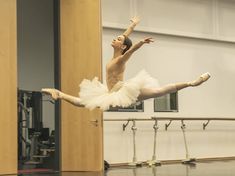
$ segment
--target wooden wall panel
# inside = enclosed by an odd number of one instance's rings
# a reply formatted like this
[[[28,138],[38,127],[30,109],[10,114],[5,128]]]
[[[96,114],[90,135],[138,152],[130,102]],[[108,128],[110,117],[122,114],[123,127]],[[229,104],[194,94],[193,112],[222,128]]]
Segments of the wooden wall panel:
[[[79,91],[79,84],[84,78],[91,79],[96,76],[101,77],[102,71],[101,64],[102,66],[101,57],[101,23],[100,0],[61,0],[60,9],[61,59],[61,90],[66,93],[77,96]],[[84,108],[79,108],[62,101],[61,110],[61,167],[62,171],[101,171],[103,168],[103,135],[102,112],[98,110],[90,111]],[[98,120],[98,126],[94,126],[93,120]]]
[[[17,172],[17,95],[16,58],[16,0],[0,0],[0,85],[1,83],[0,90],[0,144],[0,174],[11,174]]]

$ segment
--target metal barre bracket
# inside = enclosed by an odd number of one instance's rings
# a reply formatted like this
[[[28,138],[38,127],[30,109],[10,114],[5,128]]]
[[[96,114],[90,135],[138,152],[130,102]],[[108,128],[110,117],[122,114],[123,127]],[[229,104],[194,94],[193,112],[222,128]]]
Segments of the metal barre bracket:
[[[170,125],[172,121],[171,119],[168,124],[165,124],[165,129],[167,132],[167,130]]]
[[[130,119],[128,119],[126,123],[127,124],[123,124],[123,131],[125,131],[125,130],[128,125],[130,121]]]
[[[210,120],[209,120],[205,123],[203,123],[203,130],[205,130],[206,126],[209,124]]]

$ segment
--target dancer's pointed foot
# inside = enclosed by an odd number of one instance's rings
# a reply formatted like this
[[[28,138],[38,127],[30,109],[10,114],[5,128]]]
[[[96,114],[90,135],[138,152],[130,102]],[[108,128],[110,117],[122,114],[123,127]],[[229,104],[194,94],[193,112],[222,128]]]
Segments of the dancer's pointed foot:
[[[56,100],[62,96],[60,95],[61,93],[59,90],[55,89],[48,88],[44,88],[40,90],[42,91],[40,92],[48,94],[55,100]]]
[[[195,87],[193,86],[198,86],[209,79],[210,77],[210,76],[209,72],[202,74],[200,77],[195,80],[191,82],[189,82],[189,85]]]

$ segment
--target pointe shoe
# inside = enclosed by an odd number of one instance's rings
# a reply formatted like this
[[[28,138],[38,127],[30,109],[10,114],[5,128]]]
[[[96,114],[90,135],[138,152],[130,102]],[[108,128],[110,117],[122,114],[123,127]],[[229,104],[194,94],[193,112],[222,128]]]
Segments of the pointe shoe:
[[[40,92],[45,93],[51,95],[51,96],[54,100],[58,100],[56,99],[60,98],[60,91],[56,89],[44,88],[40,90],[42,91]]]
[[[207,81],[211,76],[209,72],[207,72],[205,73],[200,76],[203,80],[203,82]]]
[[[207,73],[202,74],[199,78],[194,81],[189,83],[191,87],[192,86],[197,86],[201,84],[206,81],[211,77],[209,72],[205,72]]]

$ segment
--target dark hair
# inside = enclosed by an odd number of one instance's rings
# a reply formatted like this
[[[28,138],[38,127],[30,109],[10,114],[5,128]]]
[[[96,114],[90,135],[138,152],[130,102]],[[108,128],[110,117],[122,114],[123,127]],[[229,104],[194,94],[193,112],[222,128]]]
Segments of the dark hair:
[[[132,41],[130,40],[131,39],[126,36],[127,35],[122,35],[124,36],[124,40],[123,45],[126,45],[126,47],[123,51],[122,54],[124,54],[128,49],[129,51],[129,49],[132,45]]]

